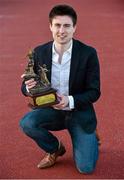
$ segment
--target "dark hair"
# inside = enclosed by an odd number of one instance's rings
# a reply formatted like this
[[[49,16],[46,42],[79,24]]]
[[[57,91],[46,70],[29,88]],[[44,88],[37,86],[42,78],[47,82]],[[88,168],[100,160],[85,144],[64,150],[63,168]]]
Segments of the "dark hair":
[[[64,16],[65,15],[70,16],[73,22],[73,26],[75,26],[77,22],[77,15],[75,11],[71,6],[66,5],[62,4],[64,5],[58,5],[53,7],[50,12],[49,15],[49,21],[52,25],[52,21],[55,16]]]

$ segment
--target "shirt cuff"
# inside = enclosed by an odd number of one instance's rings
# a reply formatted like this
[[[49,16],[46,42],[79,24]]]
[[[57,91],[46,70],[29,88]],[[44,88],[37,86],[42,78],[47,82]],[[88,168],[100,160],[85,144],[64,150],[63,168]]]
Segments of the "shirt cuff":
[[[74,100],[73,96],[68,96],[69,100],[69,107],[70,109],[74,109]]]

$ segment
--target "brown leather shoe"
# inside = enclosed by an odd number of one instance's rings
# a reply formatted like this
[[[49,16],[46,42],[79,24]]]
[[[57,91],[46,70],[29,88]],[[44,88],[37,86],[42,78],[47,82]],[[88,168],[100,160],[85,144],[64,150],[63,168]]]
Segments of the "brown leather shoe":
[[[49,153],[48,152],[45,156],[40,162],[37,166],[37,167],[41,169],[46,168],[48,168],[54,165],[55,164],[58,157],[64,155],[66,151],[64,146],[60,141],[59,149],[55,152],[51,154]]]

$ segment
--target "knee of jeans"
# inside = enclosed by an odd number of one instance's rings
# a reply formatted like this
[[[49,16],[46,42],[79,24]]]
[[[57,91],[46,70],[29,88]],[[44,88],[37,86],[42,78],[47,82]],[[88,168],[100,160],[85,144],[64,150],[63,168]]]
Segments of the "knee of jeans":
[[[78,165],[77,168],[79,172],[83,174],[84,173],[85,174],[89,174],[93,172],[94,170],[94,166],[92,165]]]
[[[30,134],[31,128],[32,130],[34,126],[29,119],[25,118],[22,118],[24,119],[21,119],[20,124],[21,129],[27,134]]]

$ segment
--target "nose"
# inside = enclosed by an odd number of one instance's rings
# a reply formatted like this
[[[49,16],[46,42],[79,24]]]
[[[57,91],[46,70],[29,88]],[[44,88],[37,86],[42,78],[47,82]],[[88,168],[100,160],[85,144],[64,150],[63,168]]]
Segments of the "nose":
[[[64,27],[62,25],[59,30],[60,33],[64,33]]]

